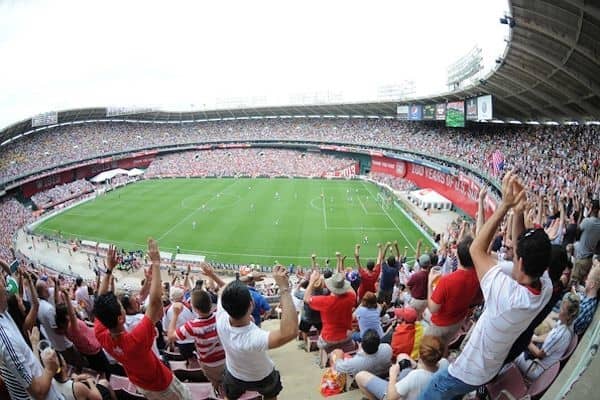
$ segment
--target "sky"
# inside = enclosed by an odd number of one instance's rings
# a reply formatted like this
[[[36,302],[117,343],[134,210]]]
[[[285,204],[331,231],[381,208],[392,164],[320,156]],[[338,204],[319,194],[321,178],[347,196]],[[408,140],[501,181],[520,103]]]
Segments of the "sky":
[[[509,29],[498,21],[508,10],[507,0],[340,1],[336,0],[220,1],[142,1],[0,0],[0,129],[43,112],[89,107],[150,107],[163,110],[184,111],[219,108],[240,104],[274,105],[332,101],[339,102],[377,101],[379,87],[397,85],[408,79],[415,82],[417,97],[446,91],[446,68],[478,44],[483,50],[484,73],[495,66],[494,60],[503,54]]]

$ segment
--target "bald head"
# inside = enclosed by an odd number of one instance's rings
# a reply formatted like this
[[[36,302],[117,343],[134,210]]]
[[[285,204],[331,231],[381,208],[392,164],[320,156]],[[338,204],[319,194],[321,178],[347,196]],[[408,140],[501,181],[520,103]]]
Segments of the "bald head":
[[[49,293],[48,286],[46,282],[42,280],[38,280],[36,284],[36,290],[39,298],[41,298],[47,300],[49,297]]]

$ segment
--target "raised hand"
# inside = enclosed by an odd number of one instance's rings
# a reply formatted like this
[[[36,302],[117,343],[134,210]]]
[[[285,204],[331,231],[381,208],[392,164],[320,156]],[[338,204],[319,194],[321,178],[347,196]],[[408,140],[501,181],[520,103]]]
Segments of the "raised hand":
[[[510,209],[520,202],[523,197],[525,197],[526,193],[523,186],[520,182],[517,176],[512,173],[510,170],[504,177],[502,181],[502,200]]]
[[[314,270],[311,274],[309,279],[309,283],[314,283],[320,279],[321,275],[319,271],[318,270]]]
[[[109,247],[106,258],[106,264],[107,270],[111,271],[115,268],[118,263],[117,256],[117,254],[115,246],[111,244]]]
[[[199,267],[200,271],[205,275],[209,277],[211,277],[215,275],[214,269],[213,269],[211,265],[205,262],[202,262]]]
[[[360,244],[356,244],[355,247],[355,251],[354,253],[355,257],[358,257],[360,252]]]
[[[285,289],[289,288],[289,279],[288,272],[284,266],[280,265],[276,265],[274,270],[273,273],[273,277],[277,286],[281,289]]]
[[[171,307],[172,307],[175,318],[176,318],[180,315],[183,310],[183,304],[179,302],[175,302]]]
[[[160,263],[160,255],[159,248],[157,242],[153,238],[149,238],[148,241],[148,253],[150,260],[154,263]]]

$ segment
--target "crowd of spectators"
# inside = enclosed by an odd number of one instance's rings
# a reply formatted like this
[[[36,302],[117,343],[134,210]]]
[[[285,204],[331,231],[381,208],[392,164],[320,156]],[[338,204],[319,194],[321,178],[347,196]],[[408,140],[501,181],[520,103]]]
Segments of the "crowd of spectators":
[[[79,197],[84,194],[94,191],[94,185],[88,181],[83,179],[81,179],[65,184],[56,186],[50,189],[35,194],[30,198],[38,208],[47,208],[64,202],[71,199]]]
[[[11,250],[13,247],[13,241],[14,235],[18,229],[33,219],[31,211],[24,206],[17,200],[11,197],[0,200],[0,219],[2,220],[2,224],[0,224],[0,258],[6,260],[12,260],[13,256]]]
[[[386,185],[390,187],[396,191],[406,191],[411,190],[416,188],[415,184],[408,180],[391,176],[387,174],[370,172],[368,175],[368,177],[375,181]]]
[[[206,176],[292,176],[323,177],[330,173],[341,170],[355,163],[355,160],[314,153],[304,153],[291,150],[269,149],[222,149],[224,150],[201,151],[189,151],[162,156],[153,161],[144,174],[146,178],[157,177],[164,177],[187,176],[191,177]]]
[[[542,192],[579,190],[584,193],[598,193],[599,185],[598,176],[600,145],[596,139],[598,126],[551,126],[479,125],[463,129],[450,129],[431,123],[406,122],[382,119],[283,119],[222,121],[176,125],[102,122],[58,127],[45,131],[28,135],[0,148],[0,180],[11,179],[26,172],[39,170],[43,166],[58,166],[67,162],[137,149],[160,146],[188,144],[211,141],[241,141],[255,139],[309,140],[324,142],[346,142],[355,146],[365,145],[390,146],[404,150],[417,151],[432,156],[448,158],[494,174],[492,154],[497,151],[502,155],[504,169],[519,168],[523,180],[530,189]]]

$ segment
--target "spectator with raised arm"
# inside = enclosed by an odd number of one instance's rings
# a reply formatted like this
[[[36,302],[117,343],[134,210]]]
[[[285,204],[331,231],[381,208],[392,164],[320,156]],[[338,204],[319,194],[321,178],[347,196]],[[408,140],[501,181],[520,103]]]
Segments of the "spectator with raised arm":
[[[581,233],[580,239],[575,244],[575,261],[571,279],[579,284],[583,283],[591,268],[592,264],[592,258],[600,240],[600,220],[599,216],[600,206],[600,200],[594,199],[591,203],[589,216],[583,220],[579,226]]]
[[[106,274],[103,278],[94,306],[94,314],[96,318],[94,327],[96,336],[103,348],[113,357],[122,364],[130,380],[147,399],[154,400],[191,400],[191,395],[189,391],[159,359],[151,349],[156,337],[155,323],[161,319],[163,312],[161,294],[160,256],[158,246],[155,240],[148,239],[148,254],[151,261],[151,277],[149,302],[142,320],[130,331],[125,330],[126,313],[114,293],[108,291],[110,278],[117,263],[117,256],[115,247],[110,245],[106,260]]]
[[[225,286],[221,278],[216,275],[210,266],[204,265],[202,269],[203,273],[216,282],[221,287],[216,314],[218,335],[225,352],[226,367],[223,376],[223,385],[226,399],[235,400],[242,396],[245,392],[253,390],[259,392],[266,399],[276,399],[283,388],[281,382],[280,375],[267,353],[268,350],[280,347],[297,337],[298,329],[298,321],[291,294],[288,272],[283,266],[277,265],[274,270],[273,277],[279,289],[282,314],[279,329],[268,331],[262,329],[254,324],[252,315],[253,303],[251,294],[247,286],[238,280],[233,281]]]
[[[212,384],[214,389],[217,389],[222,381],[222,376],[225,366],[225,353],[217,332],[216,317],[209,294],[203,290],[193,290],[191,297],[191,302],[193,310],[198,317],[188,321],[178,327],[177,324],[178,317],[186,306],[179,302],[173,304],[171,307],[174,316],[167,327],[169,340],[179,340],[192,339],[195,343],[196,350],[198,354],[203,371]],[[206,270],[204,263],[200,268]]]
[[[247,285],[249,289],[253,299],[254,306],[252,314],[255,324],[259,327],[261,326],[262,318],[265,314],[271,310],[271,308],[266,299],[260,292],[256,290],[255,283],[263,280],[266,275],[257,271],[253,271],[248,274],[241,277],[240,276],[240,280]]]
[[[477,322],[463,351],[452,365],[437,372],[419,398],[423,400],[433,400],[459,397],[474,390],[488,382],[498,373],[513,343],[550,299],[552,291],[552,284],[546,271],[550,261],[551,251],[550,241],[543,229],[528,230],[518,237],[516,245],[515,263],[499,263],[497,258],[488,253],[488,248],[498,227],[510,209],[519,203],[525,196],[525,190],[515,174],[508,172],[502,182],[502,200],[491,217],[483,226],[470,247],[470,252],[481,286],[486,306]]]
[[[43,362],[43,366],[23,338],[21,332],[7,311],[7,304],[8,294],[4,282],[0,282],[0,375],[5,384],[12,399],[63,400],[62,396],[53,385],[53,377],[59,369],[58,359],[55,352],[43,353],[40,356]],[[34,326],[31,342],[36,350],[39,340],[39,331]]]
[[[368,292],[377,293],[376,284],[378,280],[381,269],[382,251],[381,244],[378,244],[378,250],[377,261],[370,260],[367,262],[366,269],[361,265],[360,258],[360,245],[356,243],[354,255],[360,278],[360,284],[358,290],[358,303],[362,300],[363,296]]]
[[[378,303],[384,303],[388,305],[391,304],[392,297],[394,286],[398,280],[399,272],[399,261],[397,257],[398,256],[390,255],[384,263],[383,260],[392,244],[391,242],[387,242],[383,250],[381,258],[378,255],[378,260],[381,264],[381,271],[379,287],[377,298]]]

